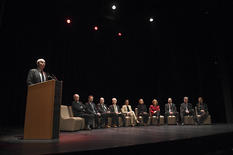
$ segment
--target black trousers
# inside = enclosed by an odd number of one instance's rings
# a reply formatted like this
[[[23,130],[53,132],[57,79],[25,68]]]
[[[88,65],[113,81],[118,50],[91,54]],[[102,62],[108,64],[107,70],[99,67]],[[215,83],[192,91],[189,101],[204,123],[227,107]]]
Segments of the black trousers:
[[[156,111],[156,113],[153,113],[152,116],[156,116],[157,118],[157,124],[161,123],[160,122],[160,111]]]
[[[119,117],[121,117],[123,122],[123,126],[125,126],[125,115],[123,114],[116,114],[117,116],[116,123],[119,127],[120,123],[119,125]]]
[[[85,119],[85,124],[88,125],[92,125],[93,124],[94,116],[95,115],[89,114],[79,114],[78,117],[81,117]]]
[[[101,124],[104,125],[104,124],[107,125],[108,123],[108,117],[112,118],[112,124],[117,124],[117,118],[118,118],[116,113],[102,113],[101,116],[102,116],[101,119]]]
[[[208,112],[201,112],[199,113],[200,117],[201,118],[197,119],[198,124],[199,123],[203,123],[204,121],[205,120],[206,120],[209,114]]]
[[[139,116],[142,116],[143,120],[143,123],[147,123],[149,118],[149,114],[148,113],[144,114],[145,113],[140,113]]]
[[[197,121],[196,115],[194,115],[194,111],[192,110],[190,110],[189,113],[184,112],[186,111],[180,113],[181,121],[181,123],[184,123],[184,116],[189,116],[187,115],[192,116],[193,116],[194,121],[198,122]]]
[[[99,121],[99,117],[101,121],[102,120],[102,116],[103,115],[99,116],[96,114],[91,114],[94,118],[95,123],[95,127],[93,124],[93,128],[95,128],[100,127],[100,123],[102,122]]]
[[[178,124],[179,120],[179,115],[178,114],[180,113],[176,112],[173,112],[173,114],[171,114],[168,112],[166,112],[165,115],[165,122],[167,125],[167,120],[169,116],[176,116],[176,121]]]

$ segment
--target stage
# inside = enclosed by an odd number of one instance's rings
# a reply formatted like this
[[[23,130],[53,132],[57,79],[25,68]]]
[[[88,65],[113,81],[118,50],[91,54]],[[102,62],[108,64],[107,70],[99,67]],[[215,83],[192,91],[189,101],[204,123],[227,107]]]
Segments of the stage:
[[[205,125],[197,126],[193,125],[181,126],[172,125],[137,127],[124,127],[118,128],[98,129],[87,131],[88,130],[73,132],[60,132],[60,140],[47,140],[43,141],[35,140],[23,140],[23,129],[12,129],[7,132],[1,133],[0,146],[0,154],[61,154],[80,153],[84,154],[95,153],[109,153],[113,154],[126,153],[140,154],[149,151],[160,153],[173,153],[186,154],[188,150],[188,154],[213,154],[217,152],[228,153],[232,151],[233,143],[228,141],[233,139],[233,124],[216,124],[214,125]]]

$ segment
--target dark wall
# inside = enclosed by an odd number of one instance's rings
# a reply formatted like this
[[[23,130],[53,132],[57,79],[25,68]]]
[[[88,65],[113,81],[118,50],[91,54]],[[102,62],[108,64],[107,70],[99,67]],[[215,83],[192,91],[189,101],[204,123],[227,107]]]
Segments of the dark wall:
[[[138,3],[121,2],[119,9],[114,13],[107,7],[111,6],[109,2],[103,0],[95,2],[91,1],[81,2],[72,1],[54,2],[13,2],[7,1],[4,6],[1,29],[1,42],[3,78],[3,92],[1,114],[2,124],[11,125],[23,125],[27,93],[26,78],[29,69],[36,67],[35,61],[39,58],[46,58],[46,71],[55,74],[59,80],[64,81],[63,104],[71,105],[73,93],[79,93],[84,103],[89,94],[94,95],[96,103],[99,97],[104,97],[109,105],[112,97],[116,97],[121,105],[126,98],[130,99],[131,105],[136,106],[138,98],[144,98],[145,102],[149,107],[153,98],[157,98],[163,110],[168,97],[172,97],[178,108],[184,96],[189,96],[191,103],[195,104],[198,96],[203,96],[207,103],[214,122],[225,122],[225,114],[221,83],[221,69],[219,65],[218,56],[223,55],[229,67],[229,76],[232,76],[232,58],[225,47],[231,47],[226,38],[231,28],[221,25],[228,22],[231,16],[229,11],[232,7],[226,2],[215,1],[201,2],[196,1],[188,2],[149,1]],[[155,16],[155,23],[149,23],[147,16]],[[66,17],[70,17],[73,22],[69,25],[65,23]],[[93,25],[99,25],[99,31],[93,31]],[[123,36],[117,37],[117,32],[122,32]]]

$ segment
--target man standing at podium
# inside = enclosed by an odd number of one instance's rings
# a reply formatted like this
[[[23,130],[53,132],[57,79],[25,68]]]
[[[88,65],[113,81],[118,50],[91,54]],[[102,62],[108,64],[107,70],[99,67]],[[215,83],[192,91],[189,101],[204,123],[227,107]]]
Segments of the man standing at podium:
[[[46,73],[44,72],[45,64],[45,60],[43,59],[38,59],[37,62],[37,68],[35,69],[31,69],[28,74],[27,79],[27,85],[35,84],[38,83],[42,82],[47,81],[47,77],[48,78]]]

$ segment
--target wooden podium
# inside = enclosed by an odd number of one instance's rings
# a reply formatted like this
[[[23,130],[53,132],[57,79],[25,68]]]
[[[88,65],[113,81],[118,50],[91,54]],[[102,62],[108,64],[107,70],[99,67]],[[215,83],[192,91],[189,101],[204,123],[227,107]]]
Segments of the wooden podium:
[[[25,119],[24,132],[24,139],[55,139],[59,138],[59,131],[60,111],[60,107],[62,100],[62,81],[50,80],[48,81],[28,86],[27,102],[26,109]]]

